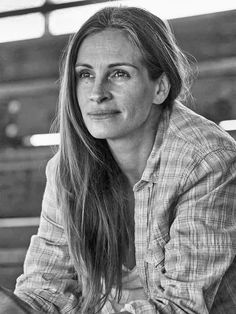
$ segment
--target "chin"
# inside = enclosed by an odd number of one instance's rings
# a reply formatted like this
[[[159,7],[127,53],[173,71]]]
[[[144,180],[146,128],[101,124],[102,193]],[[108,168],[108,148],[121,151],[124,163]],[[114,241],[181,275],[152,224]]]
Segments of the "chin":
[[[90,132],[90,133],[94,138],[99,139],[109,140],[110,138],[110,140],[119,138],[119,136],[120,135],[109,132]]]
[[[105,139],[109,138],[109,134],[106,132],[94,132],[90,131],[92,132],[89,131],[92,137],[93,137],[97,139]]]
[[[88,128],[88,130],[92,137],[96,138],[97,139],[106,139],[110,137],[111,135],[112,137],[112,131],[115,131],[110,129],[112,128]]]

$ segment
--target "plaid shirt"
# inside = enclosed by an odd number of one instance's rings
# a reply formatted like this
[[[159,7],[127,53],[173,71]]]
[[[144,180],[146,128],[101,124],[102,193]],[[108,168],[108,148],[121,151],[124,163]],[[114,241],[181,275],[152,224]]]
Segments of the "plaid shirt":
[[[213,123],[196,114],[176,101],[172,111],[165,109],[159,124],[154,145],[141,179],[134,187],[135,205],[135,241],[137,270],[146,295],[146,300],[136,300],[128,304],[127,308],[130,312],[140,314],[151,313],[169,314],[173,313],[212,314],[236,314],[236,158],[236,145],[233,139]],[[79,302],[81,295],[81,287],[74,270],[73,264],[70,258],[60,210],[55,207],[55,192],[52,180],[55,162],[55,156],[46,167],[47,183],[43,201],[41,219],[38,234],[33,236],[25,261],[24,274],[18,278],[15,293],[36,309],[40,309],[48,313],[80,313]],[[102,314],[110,313],[109,304],[103,308]]]

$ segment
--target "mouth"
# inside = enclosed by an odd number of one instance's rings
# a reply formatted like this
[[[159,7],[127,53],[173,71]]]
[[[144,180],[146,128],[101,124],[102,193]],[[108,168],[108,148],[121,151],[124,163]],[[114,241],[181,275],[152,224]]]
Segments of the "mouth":
[[[121,113],[119,112],[121,111],[115,110],[95,110],[97,111],[92,111],[88,113],[88,116],[92,119],[96,120],[107,119],[111,118]]]

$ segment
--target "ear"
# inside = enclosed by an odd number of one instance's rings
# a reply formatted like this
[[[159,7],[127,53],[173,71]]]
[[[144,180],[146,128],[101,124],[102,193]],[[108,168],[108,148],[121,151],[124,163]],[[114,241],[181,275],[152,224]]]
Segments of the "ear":
[[[160,76],[156,81],[155,95],[154,96],[153,100],[153,104],[161,104],[165,101],[168,96],[170,89],[170,84],[169,80],[164,72],[160,75]]]

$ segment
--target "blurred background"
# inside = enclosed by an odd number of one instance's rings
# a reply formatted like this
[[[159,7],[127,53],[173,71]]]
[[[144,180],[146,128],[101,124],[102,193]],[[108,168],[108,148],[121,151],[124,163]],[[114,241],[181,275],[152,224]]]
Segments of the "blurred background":
[[[67,0],[0,0],[0,7],[0,284],[13,290],[16,278],[22,271],[22,266],[31,235],[37,232],[42,199],[45,183],[45,166],[47,161],[53,154],[51,144],[54,148],[58,143],[58,134],[48,135],[57,108],[58,92],[59,64],[70,35],[77,30],[84,21],[97,10],[106,5],[133,5],[145,8],[164,19],[168,20],[180,46],[191,58],[196,60],[198,71],[198,75],[193,85],[194,110],[218,124],[236,139],[236,0],[228,1],[199,0],[194,2],[185,0],[180,1],[168,0],[163,1],[153,0],[124,0],[120,1],[90,0],[71,1]]]

